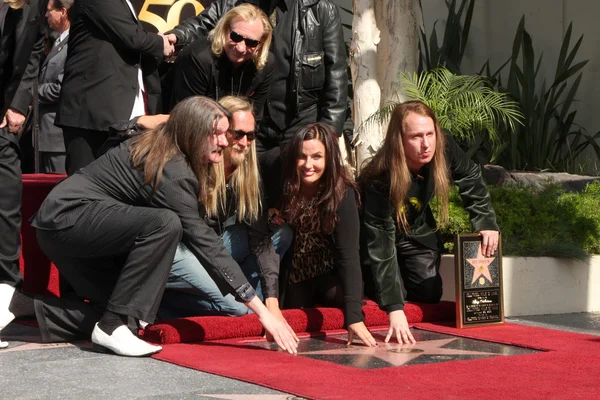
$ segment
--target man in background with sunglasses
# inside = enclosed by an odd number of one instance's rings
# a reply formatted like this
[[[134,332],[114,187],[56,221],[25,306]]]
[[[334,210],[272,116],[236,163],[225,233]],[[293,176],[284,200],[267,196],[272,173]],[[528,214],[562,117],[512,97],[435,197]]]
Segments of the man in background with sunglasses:
[[[268,165],[270,160],[276,159],[279,154],[279,145],[288,141],[300,126],[315,122],[331,124],[340,136],[346,118],[347,92],[347,60],[341,22],[338,7],[330,0],[216,0],[199,15],[185,20],[166,35],[170,42],[179,46],[185,46],[200,37],[206,36],[215,26],[220,18],[230,9],[242,3],[253,3],[260,7],[269,17],[274,29],[271,50],[274,55],[276,66],[263,117],[259,127],[257,139],[257,151],[262,152],[269,151],[269,155],[261,155],[261,161]]]
[[[246,276],[268,308],[273,314],[283,320],[279,307],[278,294],[278,280],[280,259],[290,246],[293,234],[288,225],[274,228],[274,234],[269,227],[266,210],[262,203],[255,144],[255,121],[252,111],[252,104],[244,98],[226,96],[219,101],[232,115],[229,132],[227,136],[228,145],[223,151],[223,162],[214,165],[217,187],[221,187],[221,192],[217,189],[219,215],[211,217],[205,215],[205,220],[221,237],[225,246],[233,257],[240,265]],[[231,294],[223,296],[216,283],[196,257],[181,243],[176,253],[173,266],[169,277],[159,313],[162,318],[169,318],[202,315],[226,315],[235,316],[248,314],[249,310],[243,303],[239,303]]]
[[[272,30],[268,17],[263,11],[251,4],[243,4],[228,11],[219,21],[208,37],[198,39],[181,51],[172,69],[163,81],[163,90],[170,93],[170,103],[171,107],[188,97],[196,95],[206,96],[218,100],[229,95],[246,97],[253,103],[256,120],[260,120],[274,72],[275,60],[269,50],[272,37]]]

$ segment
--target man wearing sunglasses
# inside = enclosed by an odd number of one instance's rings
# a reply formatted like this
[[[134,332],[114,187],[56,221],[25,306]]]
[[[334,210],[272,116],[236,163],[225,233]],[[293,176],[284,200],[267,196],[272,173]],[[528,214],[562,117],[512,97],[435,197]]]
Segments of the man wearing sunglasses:
[[[269,48],[272,36],[272,29],[267,16],[263,11],[251,4],[243,4],[228,11],[207,38],[201,38],[185,48],[178,57],[174,67],[163,82],[169,84],[172,79],[172,90],[170,101],[171,107],[186,98],[195,95],[206,96],[218,100],[227,95],[242,96],[246,97],[253,103],[256,119],[260,121],[273,75],[275,60],[273,56],[269,56]]]
[[[261,152],[272,150],[267,157],[261,155],[265,160],[276,159],[280,144],[288,141],[299,127],[314,122],[326,123],[333,126],[340,135],[346,116],[347,92],[347,60],[340,17],[338,7],[330,0],[216,0],[199,15],[185,20],[166,35],[170,42],[180,46],[184,46],[199,38],[207,35],[227,11],[241,3],[255,3],[269,16],[274,28],[271,50],[274,55],[276,67],[264,112],[265,115],[260,124],[257,136],[257,151]]]
[[[221,237],[225,246],[236,261],[240,264],[250,283],[257,289],[257,293],[260,297],[264,296],[265,304],[270,311],[283,320],[279,307],[278,296],[278,280],[280,259],[291,244],[293,233],[287,225],[275,228],[275,234],[270,230],[266,213],[262,204],[254,138],[255,120],[252,113],[252,106],[250,102],[238,97],[228,96],[219,101],[232,115],[230,130],[227,135],[228,145],[223,151],[223,162],[214,165],[217,186],[221,185],[222,191],[218,196],[225,195],[225,202],[220,202],[218,215],[211,217],[205,216],[205,220]],[[223,296],[216,283],[196,257],[181,243],[175,255],[174,262],[162,301],[160,314],[162,318],[180,317],[198,315],[243,315],[249,312],[245,305],[236,301],[232,295]]]

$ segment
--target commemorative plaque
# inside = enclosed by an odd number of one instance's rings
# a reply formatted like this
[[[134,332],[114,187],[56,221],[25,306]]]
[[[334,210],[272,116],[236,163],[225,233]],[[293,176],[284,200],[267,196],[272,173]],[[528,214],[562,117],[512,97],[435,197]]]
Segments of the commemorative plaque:
[[[482,252],[482,237],[478,234],[460,234],[455,236],[455,260],[456,282],[456,320],[458,328],[463,328],[504,323],[504,316],[502,282],[502,260],[500,239],[497,251],[490,257],[486,257]]]

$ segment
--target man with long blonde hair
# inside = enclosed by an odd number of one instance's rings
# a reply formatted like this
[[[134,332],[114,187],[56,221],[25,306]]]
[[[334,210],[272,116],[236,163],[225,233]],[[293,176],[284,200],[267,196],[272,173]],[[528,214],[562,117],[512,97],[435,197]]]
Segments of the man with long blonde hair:
[[[205,206],[205,220],[218,234],[234,259],[239,263],[250,282],[264,297],[267,308],[282,319],[279,308],[278,289],[279,263],[291,243],[292,237],[291,229],[286,225],[278,228],[272,233],[262,206],[260,177],[258,169],[255,142],[255,122],[252,111],[252,105],[248,100],[238,97],[229,96],[221,99],[220,104],[232,114],[230,131],[226,134],[229,144],[223,151],[223,162],[212,166],[216,180],[215,194]],[[162,312],[168,317],[196,315],[242,315],[249,312],[247,307],[232,296],[222,294],[213,278],[208,275],[205,268],[182,243],[177,251],[162,304]]]
[[[171,106],[192,95],[202,95],[219,100],[227,95],[244,96],[253,103],[255,118],[260,122],[275,68],[275,59],[269,52],[272,36],[272,29],[268,18],[261,9],[251,4],[243,4],[229,10],[220,20],[208,36],[199,39],[183,49],[169,75],[172,79],[172,91],[170,101]]]
[[[438,221],[442,226],[448,222],[448,202],[451,179],[458,188],[466,209],[469,213],[474,231],[483,236],[482,252],[489,257],[498,249],[499,231],[488,190],[482,178],[480,167],[471,161],[452,138],[441,130],[434,113],[427,105],[419,101],[408,101],[397,106],[393,111],[383,145],[362,171],[360,181],[363,192],[364,212],[361,229],[361,255],[367,292],[375,298],[381,308],[389,313],[390,325],[386,342],[394,335],[400,343],[414,343],[403,309],[405,300],[426,303],[438,303],[442,295],[442,281],[439,273],[440,253],[443,248],[436,221],[430,206],[431,201],[437,202]]]

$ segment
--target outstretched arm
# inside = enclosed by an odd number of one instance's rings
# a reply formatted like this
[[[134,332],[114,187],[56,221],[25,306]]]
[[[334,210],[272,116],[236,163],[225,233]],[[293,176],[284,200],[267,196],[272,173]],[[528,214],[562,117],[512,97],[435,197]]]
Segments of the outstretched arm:
[[[285,321],[277,317],[267,309],[267,308],[256,295],[251,301],[245,303],[246,306],[254,312],[258,316],[259,320],[267,332],[274,340],[282,350],[286,351],[291,354],[296,354],[299,340],[294,332],[291,328]]]
[[[206,37],[211,30],[215,27],[219,19],[230,9],[237,5],[241,1],[237,0],[215,0],[203,11],[199,15],[186,19],[174,28],[166,33],[168,39],[179,47],[185,46],[202,37]]]
[[[389,188],[380,182],[376,181],[367,186],[363,197],[364,213],[361,228],[361,241],[362,265],[369,270],[372,275],[375,287],[376,299],[380,308],[388,313],[390,320],[390,325],[386,342],[394,335],[400,343],[413,343],[414,339],[411,333],[403,310],[404,306],[403,285],[397,258],[395,241],[396,235],[396,227],[393,216],[394,208],[389,198]]]
[[[87,0],[80,3],[80,9],[86,16],[88,21],[96,27],[99,31],[103,33],[114,46],[125,51],[134,52],[151,56],[158,60],[162,60],[163,56],[171,52],[172,48],[167,39],[158,34],[149,32],[143,29],[139,24],[134,21],[128,6],[124,2],[117,0]]]
[[[338,211],[338,220],[333,235],[335,264],[344,296],[344,307],[345,325],[349,331],[348,343],[351,343],[355,335],[359,337],[367,347],[376,346],[375,340],[364,324],[362,310],[362,274],[360,266],[359,243],[359,236],[360,224],[355,191],[351,187],[347,187],[344,197],[341,202]]]

